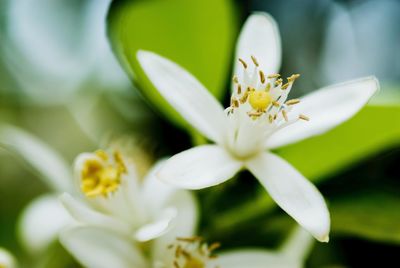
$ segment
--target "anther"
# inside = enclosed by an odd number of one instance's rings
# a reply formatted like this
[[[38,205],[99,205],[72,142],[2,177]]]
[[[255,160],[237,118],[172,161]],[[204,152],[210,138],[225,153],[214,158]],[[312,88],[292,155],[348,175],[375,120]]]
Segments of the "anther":
[[[235,108],[239,107],[239,103],[237,99],[233,98],[231,100],[231,107]]]
[[[232,80],[234,83],[238,83],[238,78],[235,74],[232,79]]]
[[[241,94],[241,85],[239,84],[237,88],[237,93],[240,94]]]
[[[275,101],[272,102],[273,106],[278,107],[280,106],[279,102]]]
[[[267,78],[271,79],[280,77],[280,74],[271,74],[267,76]]]
[[[282,110],[281,112],[286,122],[288,122],[288,118],[287,115],[286,110]]]
[[[280,78],[275,81],[275,85],[278,86],[282,84],[283,80],[284,79]]]
[[[251,58],[253,62],[256,67],[259,67],[259,64],[256,58],[254,58],[256,57],[252,55]]]
[[[300,103],[300,99],[292,99],[287,101],[284,103],[287,105],[294,105]]]
[[[247,64],[243,59],[239,58],[238,61],[239,59],[239,63],[240,61],[243,66],[245,70],[246,69],[247,69],[248,64],[247,66]]]
[[[302,114],[300,114],[299,117],[299,119],[301,119],[305,121],[309,121],[310,120],[309,117],[306,116]]]
[[[239,101],[240,101],[241,104],[245,103],[247,100],[249,93],[249,92],[250,91],[246,90],[242,97],[241,97]]]
[[[208,249],[209,251],[213,251],[221,246],[222,245],[218,242],[214,242],[214,243],[210,245]]]
[[[265,76],[262,70],[260,70],[259,73],[261,83],[264,83],[265,81]]]
[[[300,77],[300,74],[294,74],[292,75],[286,79],[290,82],[293,82],[298,78]]]
[[[288,83],[286,83],[283,85],[282,85],[281,89],[284,90],[285,90],[289,87],[290,83],[289,81]]]

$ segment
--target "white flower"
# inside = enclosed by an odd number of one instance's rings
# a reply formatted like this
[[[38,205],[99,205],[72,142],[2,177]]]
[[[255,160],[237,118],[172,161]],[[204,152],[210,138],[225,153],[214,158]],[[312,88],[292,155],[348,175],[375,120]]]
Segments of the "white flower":
[[[59,0],[14,0],[7,3],[6,18],[7,33],[1,43],[7,48],[0,51],[5,58],[9,68],[21,88],[28,97],[38,103],[65,103],[75,92],[84,87],[89,79],[94,79],[100,87],[123,88],[129,86],[129,81],[111,52],[106,36],[106,16],[111,0],[102,0],[75,2]]]
[[[286,82],[275,74],[280,66],[281,56],[280,39],[275,21],[268,15],[261,12],[251,16],[245,24],[238,41],[236,57],[240,60],[236,63],[231,106],[225,111],[221,105],[200,82],[178,65],[151,52],[139,51],[138,58],[146,74],[164,98],[195,128],[217,144],[199,146],[180,153],[169,159],[157,174],[159,178],[176,186],[191,189],[199,189],[219,184],[231,178],[243,168],[248,169],[266,189],[277,204],[320,241],[328,241],[330,225],[329,213],[322,196],[314,186],[287,162],[269,150],[320,134],[347,120],[363,107],[379,87],[377,80],[373,76],[324,88],[303,97],[301,101],[297,99],[287,100],[289,92],[297,75],[290,76]]]
[[[6,249],[2,248],[0,248],[0,267],[3,268],[14,268],[16,267],[16,263],[15,259]]]
[[[67,193],[63,194],[60,198],[64,206],[75,220],[82,224],[103,227],[135,240],[143,242],[153,239],[167,232],[171,227],[178,213],[182,213],[181,208],[186,209],[184,204],[193,200],[188,191],[176,189],[155,179],[154,173],[158,166],[156,165],[146,178],[142,181],[138,178],[133,161],[116,150],[108,152],[100,150],[93,153],[84,153],[79,155],[75,162],[75,182],[80,196],[80,200]]]
[[[18,235],[21,243],[30,254],[39,254],[45,250],[58,236],[58,232],[73,221],[58,199],[59,192],[72,191],[73,189],[69,165],[59,154],[36,137],[20,129],[10,125],[0,124],[0,146],[24,161],[39,177],[48,187],[51,193],[45,194],[36,198],[28,204],[21,213],[18,223]]]
[[[275,251],[260,249],[239,249],[232,251],[228,251],[215,255],[213,251],[219,247],[219,243],[206,244],[200,238],[193,235],[195,220],[190,215],[180,214],[177,226],[164,235],[152,241],[145,246],[131,243],[128,238],[106,229],[95,227],[76,227],[62,233],[61,240],[66,249],[83,265],[90,268],[128,268],[132,267],[149,268],[213,268],[217,267],[224,268],[237,268],[241,267],[256,268],[272,267],[283,268],[291,268],[302,267],[311,245],[311,236],[303,231],[297,231],[281,249]]]

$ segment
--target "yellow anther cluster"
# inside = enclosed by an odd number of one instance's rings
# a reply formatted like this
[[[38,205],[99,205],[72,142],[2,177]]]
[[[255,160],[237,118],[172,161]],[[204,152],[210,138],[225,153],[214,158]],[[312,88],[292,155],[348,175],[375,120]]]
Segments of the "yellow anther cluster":
[[[175,243],[168,246],[168,248],[174,250],[175,261],[173,261],[173,268],[205,268],[208,260],[217,257],[214,255],[211,253],[220,246],[219,242],[209,245],[203,242],[201,237],[189,237],[187,238],[177,238]]]
[[[252,107],[255,110],[259,111],[263,111],[271,104],[272,100],[272,99],[269,93],[265,91],[261,90],[256,90],[249,93],[249,103]]]
[[[83,165],[81,173],[81,189],[84,194],[88,197],[93,197],[102,196],[107,197],[109,193],[112,193],[118,190],[121,182],[121,175],[127,172],[126,167],[124,163],[121,155],[117,152],[114,153],[112,161],[110,161],[110,158],[106,152],[102,151],[98,151],[94,154],[97,156],[86,160]]]

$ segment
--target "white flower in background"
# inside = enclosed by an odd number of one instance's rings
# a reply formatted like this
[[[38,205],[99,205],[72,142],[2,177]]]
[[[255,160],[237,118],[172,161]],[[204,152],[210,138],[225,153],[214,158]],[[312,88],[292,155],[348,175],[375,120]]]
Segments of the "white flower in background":
[[[276,73],[279,69],[281,58],[280,37],[274,20],[268,14],[258,13],[249,18],[241,32],[237,46],[237,56],[240,60],[236,63],[231,106],[225,110],[206,88],[189,73],[173,62],[151,52],[139,51],[138,58],[145,72],[164,98],[195,128],[216,144],[212,145],[204,145],[189,149],[170,158],[160,169],[157,175],[162,180],[177,186],[190,189],[199,189],[219,184],[231,178],[243,168],[248,169],[266,189],[277,204],[320,241],[328,241],[330,225],[329,213],[322,196],[314,186],[287,162],[269,150],[320,134],[347,120],[363,107],[379,87],[378,82],[373,76],[324,88],[305,96],[301,99],[287,99],[294,81],[299,75],[292,75],[285,81]]]
[[[127,237],[106,229],[92,226],[76,227],[62,232],[61,241],[67,250],[83,265],[90,268],[129,268],[133,267],[148,268],[216,268],[233,268],[237,267],[260,268],[268,267],[285,268],[291,268],[302,267],[312,245],[312,239],[309,234],[301,230],[296,231],[284,245],[281,249],[274,251],[259,249],[240,249],[214,254],[215,249],[219,247],[219,243],[206,244],[200,237],[193,236],[195,225],[195,214],[179,214],[176,226],[164,235],[146,244],[135,244]]]
[[[165,233],[171,228],[178,213],[195,213],[180,210],[196,209],[194,205],[187,207],[186,203],[193,203],[191,195],[188,191],[177,189],[155,179],[154,173],[158,166],[157,164],[141,182],[137,175],[134,162],[116,149],[107,152],[100,150],[93,153],[84,153],[79,155],[75,162],[75,181],[80,198],[78,199],[65,192],[60,198],[64,206],[79,224],[103,227],[116,232],[133,240],[144,242],[155,238]]]
[[[38,254],[44,251],[51,243],[57,239],[59,230],[72,223],[72,219],[58,200],[58,195],[62,192],[73,190],[70,168],[67,162],[55,151],[36,137],[18,128],[8,125],[1,124],[0,127],[0,147],[15,155],[18,158],[24,161],[27,166],[31,168],[38,176],[48,187],[49,193],[39,196],[29,203],[22,211],[18,221],[18,237],[25,250],[32,254]]]
[[[0,248],[0,268],[13,268],[17,267],[16,264],[15,258],[5,249],[4,248]]]
[[[340,2],[332,1],[332,7],[329,11],[329,19],[322,46],[322,51],[319,68],[322,78],[329,83],[339,81],[342,79],[348,79],[369,73],[374,73],[383,81],[399,81],[400,77],[400,55],[396,52],[398,47],[400,32],[399,23],[400,1],[383,0],[381,1],[365,1],[355,2],[347,5]],[[376,32],[379,32],[379,38],[376,38]]]
[[[12,73],[29,100],[42,104],[48,102],[52,103],[65,101],[90,81],[100,88],[124,89],[130,86],[129,80],[112,53],[106,37],[106,16],[111,0],[68,1],[58,0],[9,0],[7,4],[5,33],[2,37],[2,50],[9,68]]]

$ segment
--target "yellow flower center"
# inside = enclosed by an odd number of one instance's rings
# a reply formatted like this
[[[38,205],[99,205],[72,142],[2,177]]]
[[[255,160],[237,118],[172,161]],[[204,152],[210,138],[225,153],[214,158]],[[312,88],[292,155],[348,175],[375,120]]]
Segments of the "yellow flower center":
[[[271,103],[272,99],[269,93],[265,91],[261,90],[256,90],[249,93],[249,102],[253,109],[257,110],[258,111],[264,111]]]
[[[114,161],[110,162],[108,155],[103,151],[97,151],[96,156],[91,159],[86,160],[83,166],[81,173],[81,189],[84,194],[88,197],[106,196],[110,193],[117,191],[121,183],[121,178],[122,174],[126,173],[127,171],[121,155],[117,152],[114,153],[113,158]]]

